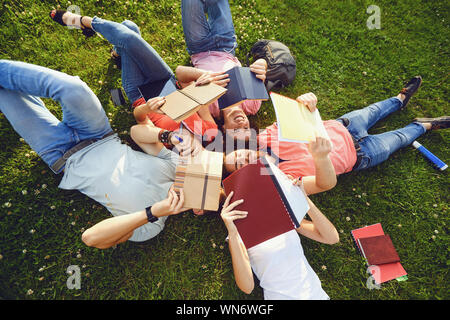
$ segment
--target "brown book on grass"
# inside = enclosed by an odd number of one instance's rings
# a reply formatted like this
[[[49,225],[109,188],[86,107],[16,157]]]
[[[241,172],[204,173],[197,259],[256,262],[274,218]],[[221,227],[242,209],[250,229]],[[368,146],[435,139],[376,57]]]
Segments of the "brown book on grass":
[[[204,150],[195,157],[181,157],[178,165],[176,169],[176,174],[174,186],[175,191],[178,193],[180,189],[183,189],[185,198],[183,206],[187,208],[200,209],[214,211],[218,211],[220,198],[223,157],[223,153],[213,152]]]
[[[212,83],[199,86],[192,84],[180,90],[177,90],[165,96],[166,103],[159,109],[162,111],[175,121],[180,122],[196,112],[203,106],[208,105],[220,98],[228,90],[220,86]]]
[[[365,258],[366,258],[369,265],[378,265],[396,262],[401,261],[389,235],[382,235],[378,236],[357,239],[362,253]]]

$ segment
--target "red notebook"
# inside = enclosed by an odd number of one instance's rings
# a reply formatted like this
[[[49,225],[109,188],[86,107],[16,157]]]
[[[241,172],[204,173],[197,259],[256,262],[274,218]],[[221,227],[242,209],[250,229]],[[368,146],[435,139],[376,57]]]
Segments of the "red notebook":
[[[407,273],[402,266],[400,262],[394,262],[392,263],[383,264],[377,265],[372,265],[368,267],[369,272],[373,275],[375,282],[378,284],[389,281],[396,278],[407,275]],[[382,228],[380,223],[376,224],[357,229],[351,231],[352,236],[358,248],[362,254],[358,243],[358,239],[384,235],[384,232]]]
[[[363,255],[367,260],[369,265],[377,265],[396,262],[401,261],[389,235],[382,235],[380,236],[362,238],[358,239],[359,244]]]
[[[275,166],[262,158],[255,164],[249,164],[236,171],[224,180],[223,184],[226,194],[234,192],[231,202],[242,199],[244,199],[243,203],[236,207],[237,210],[248,211],[247,217],[243,219],[238,219],[234,221],[240,235],[247,249],[272,238],[299,227],[302,220],[309,208],[306,198],[300,188],[293,185],[291,181]]]

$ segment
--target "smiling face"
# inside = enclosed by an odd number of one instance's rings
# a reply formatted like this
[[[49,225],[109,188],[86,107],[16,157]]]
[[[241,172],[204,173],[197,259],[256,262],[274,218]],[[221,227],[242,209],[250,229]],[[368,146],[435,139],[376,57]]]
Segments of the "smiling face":
[[[260,155],[258,151],[245,149],[240,149],[230,153],[225,156],[225,168],[228,173],[231,173],[237,170],[250,163],[255,163]]]
[[[239,140],[247,140],[251,137],[251,133],[249,121],[246,115],[239,105],[231,108],[224,109],[222,112],[223,120],[223,128],[226,132],[228,136],[232,137]]]

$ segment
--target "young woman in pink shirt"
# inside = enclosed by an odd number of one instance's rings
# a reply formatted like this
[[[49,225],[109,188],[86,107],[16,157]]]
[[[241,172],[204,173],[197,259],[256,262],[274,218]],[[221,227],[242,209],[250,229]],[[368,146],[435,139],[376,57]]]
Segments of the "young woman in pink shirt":
[[[194,67],[201,73],[209,71],[215,75],[217,81],[229,81],[225,71],[241,64],[234,54],[237,47],[235,31],[228,0],[181,0],[182,23],[187,49]],[[220,110],[217,102],[210,104],[209,109],[212,116],[226,129],[230,129],[234,135],[247,135],[250,128],[247,116],[256,114],[261,105],[261,101],[246,100],[238,106]],[[264,59],[258,59],[249,67],[261,81],[265,81],[266,77],[267,63]],[[190,82],[196,77],[195,73],[190,72],[183,72],[187,67],[180,66],[176,70],[178,81]],[[179,76],[181,72],[186,76]]]
[[[322,192],[331,189],[336,183],[336,176],[344,173],[366,169],[375,166],[388,159],[390,155],[399,149],[409,145],[428,130],[442,129],[450,127],[450,117],[446,116],[438,118],[418,118],[406,127],[392,131],[374,135],[368,133],[369,129],[378,121],[407,105],[411,97],[420,87],[422,79],[419,75],[409,81],[397,96],[372,104],[365,108],[347,113],[335,120],[329,120],[323,122],[332,143],[332,148],[329,142],[321,139],[308,145],[303,143],[282,142],[278,141],[278,128],[276,123],[268,127],[257,136],[258,151],[246,149],[236,150],[227,154],[225,164],[227,171],[231,172],[254,160],[261,154],[269,153],[278,163],[278,167],[286,174],[294,178],[302,177],[307,194]],[[313,93],[307,93],[298,97],[297,100],[303,103],[312,111],[316,110],[317,98]],[[330,149],[329,154],[325,157],[315,151],[316,147],[321,150]],[[336,174],[331,176],[329,171],[324,171],[328,164],[332,164]]]

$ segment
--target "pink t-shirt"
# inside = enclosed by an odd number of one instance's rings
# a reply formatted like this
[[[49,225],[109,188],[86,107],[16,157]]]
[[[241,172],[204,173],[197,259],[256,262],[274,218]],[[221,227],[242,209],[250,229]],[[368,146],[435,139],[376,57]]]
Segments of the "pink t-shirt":
[[[278,167],[286,174],[288,174],[296,178],[315,175],[315,168],[313,159],[308,149],[308,144],[291,142],[278,141],[278,128],[276,122],[258,135],[258,141],[260,149],[268,146],[280,159],[289,160],[279,163]],[[352,137],[348,131],[339,121],[333,120],[323,121],[326,130],[331,140],[333,146],[329,156],[337,175],[351,171],[356,161],[357,157],[355,148]]]
[[[217,51],[208,51],[195,54],[191,56],[191,61],[194,67],[205,70],[215,72],[221,72],[226,71],[236,66],[241,66],[241,64],[237,58],[233,55],[229,53],[225,52]],[[257,101],[247,100],[240,105],[244,112],[248,115],[252,115],[256,114],[259,109],[261,105],[261,101]],[[219,117],[219,107],[217,101],[209,105],[210,114],[214,117]]]

